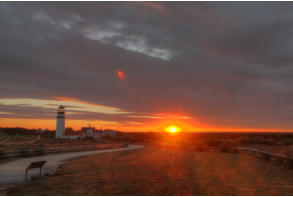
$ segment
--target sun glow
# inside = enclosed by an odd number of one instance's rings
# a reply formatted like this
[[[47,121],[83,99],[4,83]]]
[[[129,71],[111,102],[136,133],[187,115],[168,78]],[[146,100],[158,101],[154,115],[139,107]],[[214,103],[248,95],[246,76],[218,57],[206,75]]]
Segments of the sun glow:
[[[168,126],[165,130],[167,131],[165,132],[173,133],[177,133],[181,131],[181,128],[178,127],[174,125],[172,125]]]

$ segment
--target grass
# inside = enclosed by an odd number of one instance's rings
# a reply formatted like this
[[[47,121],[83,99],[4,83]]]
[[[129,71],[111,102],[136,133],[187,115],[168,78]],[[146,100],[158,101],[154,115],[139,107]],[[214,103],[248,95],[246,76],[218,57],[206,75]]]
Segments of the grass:
[[[185,151],[163,148],[157,148],[147,147],[139,150],[135,150],[100,154],[77,158],[68,160],[65,164],[61,165],[55,176],[48,177],[37,180],[33,180],[25,184],[16,186],[7,191],[7,195],[119,195],[293,195],[293,171],[289,170],[283,166],[269,161],[265,161],[253,156],[245,154],[220,153]]]
[[[1,158],[0,161],[0,165],[6,163],[14,161],[18,159],[25,158],[23,157],[19,157],[17,158]]]
[[[61,139],[47,138],[43,138],[39,139],[37,135],[22,135],[18,134],[14,135],[2,134],[0,137],[2,141],[8,138],[10,139],[6,142],[0,144],[0,155],[4,155],[10,153],[16,152],[21,154],[25,154],[25,157],[28,156],[42,155],[47,154],[46,151],[51,148],[77,147],[83,147],[94,146],[98,149],[105,149],[107,145],[111,145],[113,147],[118,146],[122,146],[116,143],[117,142],[100,143],[93,140],[75,140]],[[0,157],[0,164],[5,163],[11,159],[9,158]],[[18,158],[22,158],[22,156],[17,156]]]

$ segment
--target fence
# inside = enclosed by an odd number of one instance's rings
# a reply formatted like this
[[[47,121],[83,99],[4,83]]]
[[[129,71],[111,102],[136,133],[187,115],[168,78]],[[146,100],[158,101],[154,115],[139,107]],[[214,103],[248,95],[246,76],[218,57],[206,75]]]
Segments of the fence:
[[[252,148],[239,148],[239,150],[247,153],[251,154],[268,159],[277,160],[277,161],[286,163],[289,162],[293,162],[293,158],[290,157],[286,155],[264,151]]]

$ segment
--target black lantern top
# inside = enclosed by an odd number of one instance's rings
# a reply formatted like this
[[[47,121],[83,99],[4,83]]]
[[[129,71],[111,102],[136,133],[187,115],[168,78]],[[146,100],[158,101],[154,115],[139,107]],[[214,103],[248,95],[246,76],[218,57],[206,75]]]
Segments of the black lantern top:
[[[65,111],[65,109],[63,105],[62,105],[58,107],[58,113],[64,113]]]

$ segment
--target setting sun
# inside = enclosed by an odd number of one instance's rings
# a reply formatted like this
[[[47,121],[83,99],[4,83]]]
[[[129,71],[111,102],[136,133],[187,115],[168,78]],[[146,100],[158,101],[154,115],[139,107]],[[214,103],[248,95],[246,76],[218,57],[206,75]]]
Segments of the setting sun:
[[[181,131],[181,128],[178,127],[174,125],[170,125],[172,126],[168,126],[165,130],[170,133],[176,133]]]

